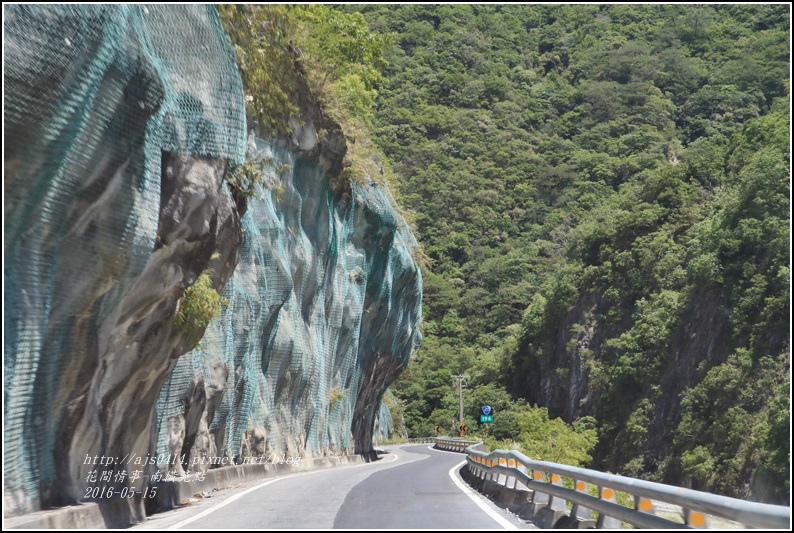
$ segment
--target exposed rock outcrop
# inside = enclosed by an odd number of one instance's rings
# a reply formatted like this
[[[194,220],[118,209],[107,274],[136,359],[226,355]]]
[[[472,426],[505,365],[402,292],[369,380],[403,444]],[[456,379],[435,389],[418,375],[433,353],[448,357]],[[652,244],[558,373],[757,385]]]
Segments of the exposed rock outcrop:
[[[150,458],[156,451],[194,457],[261,455],[271,450],[313,455],[368,448],[381,393],[408,359],[419,337],[421,275],[410,255],[410,233],[377,186],[330,186],[341,170],[344,140],[305,94],[301,106],[306,115],[289,148],[282,142],[259,145],[283,166],[267,179],[272,186],[249,204],[231,194],[224,179],[230,161],[243,162],[247,141],[242,85],[229,43],[212,6],[15,6],[5,9],[5,269],[4,494],[7,516],[88,499],[99,501],[112,526],[144,518],[142,491],[158,467]],[[198,349],[180,358],[195,346],[195,334],[174,323],[186,292],[202,273],[209,273],[213,287],[229,297],[229,305]],[[91,496],[93,488],[114,489],[115,497]],[[119,497],[122,488],[139,492],[135,498]],[[352,413],[361,418],[353,428]]]
[[[228,159],[244,154],[245,139],[242,85],[215,11],[201,6],[178,8],[110,6],[16,6],[5,10],[6,109],[5,254],[5,418],[4,455],[6,512],[12,514],[90,498],[93,487],[142,488],[146,479],[117,478],[122,457],[146,456],[151,450],[154,402],[177,358],[191,347],[173,322],[178,300],[204,269],[212,268],[214,285],[221,287],[235,266],[242,237],[239,219],[223,181]],[[120,523],[143,518],[141,498],[99,498]],[[210,89],[218,78],[226,80],[223,92]],[[190,30],[175,35],[172,27],[185,24]],[[204,42],[204,51],[193,50],[196,39]],[[113,471],[110,482],[96,470]],[[89,457],[105,458],[101,469]]]
[[[643,385],[648,390],[655,388],[665,393],[654,395],[654,402],[639,403],[635,398],[619,407],[624,410],[635,409],[635,420],[642,420],[644,426],[641,434],[629,434],[630,428],[621,427],[615,439],[602,439],[594,453],[597,466],[617,470],[623,466],[629,453],[641,450],[658,461],[670,454],[674,443],[673,434],[681,418],[682,394],[702,379],[703,369],[722,364],[734,348],[731,342],[729,316],[723,291],[716,284],[694,288],[682,312],[677,327],[671,332],[669,344],[659,374],[659,381]],[[546,406],[556,415],[572,422],[583,416],[594,416],[598,421],[613,416],[593,396],[604,395],[603,384],[593,384],[593,363],[603,356],[607,339],[614,338],[633,325],[629,319],[606,326],[603,319],[609,312],[609,306],[600,289],[596,288],[582,294],[557,325],[554,335],[555,342],[546,344],[541,354],[533,353],[527,357],[527,368],[531,368],[522,384],[531,402]],[[682,483],[675,478],[662,481]],[[632,391],[638,395],[642,390]]]
[[[410,254],[413,237],[391,207],[387,194],[375,182],[363,187],[353,183],[348,193],[335,192],[328,174],[316,163],[276,144],[259,141],[254,152],[272,162],[262,171],[270,173],[258,199],[250,200],[243,221],[246,240],[238,266],[224,294],[230,303],[210,328],[199,348],[181,360],[159,400],[160,454],[182,448],[181,468],[204,465],[214,453],[238,462],[250,456],[287,455],[302,456],[355,451],[362,454],[372,449],[373,429],[382,394],[408,362],[419,337],[418,326],[421,309],[421,274]],[[188,419],[204,396],[193,394],[194,384],[203,381],[205,386],[225,389],[223,400],[200,429]],[[185,419],[186,436],[198,431],[202,440],[213,442],[215,447],[198,449],[178,442],[182,435],[163,430]],[[213,377],[207,366],[229,369],[224,382]],[[179,463],[162,467],[181,472]]]

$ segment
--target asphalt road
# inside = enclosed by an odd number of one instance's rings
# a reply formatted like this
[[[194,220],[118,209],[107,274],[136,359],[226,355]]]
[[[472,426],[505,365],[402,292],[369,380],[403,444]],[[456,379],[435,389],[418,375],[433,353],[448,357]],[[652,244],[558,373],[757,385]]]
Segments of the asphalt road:
[[[430,449],[428,444],[394,447],[379,461],[370,464],[338,468],[306,474],[274,479],[237,497],[220,502],[189,518],[166,526],[193,529],[303,528],[360,528],[373,529],[406,528],[443,529],[457,528],[476,529],[501,529],[518,526],[518,521],[466,487],[456,473],[464,455]]]

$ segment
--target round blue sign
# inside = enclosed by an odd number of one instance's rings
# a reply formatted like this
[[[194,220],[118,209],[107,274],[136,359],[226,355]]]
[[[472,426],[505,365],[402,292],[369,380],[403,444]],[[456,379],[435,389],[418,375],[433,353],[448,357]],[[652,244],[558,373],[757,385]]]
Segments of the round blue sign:
[[[486,405],[482,407],[482,411],[484,415],[488,415],[490,414],[492,409],[491,408],[489,405]]]

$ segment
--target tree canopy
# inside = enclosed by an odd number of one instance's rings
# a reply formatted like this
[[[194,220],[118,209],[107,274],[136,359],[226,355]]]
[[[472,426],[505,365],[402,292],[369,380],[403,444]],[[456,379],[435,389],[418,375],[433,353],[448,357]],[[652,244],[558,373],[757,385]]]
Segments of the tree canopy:
[[[373,88],[378,94],[372,116],[374,138],[398,172],[394,186],[400,203],[413,214],[417,235],[432,263],[425,275],[425,343],[394,389],[404,408],[409,433],[421,436],[458,415],[451,374],[470,373],[466,417],[476,417],[480,400],[499,405],[491,436],[520,440],[530,419],[543,416],[521,403],[537,404],[570,423],[593,415],[600,443],[592,450],[592,466],[697,488],[778,501],[788,499],[788,434],[790,257],[789,252],[789,7],[784,5],[453,5],[370,5],[339,8],[362,14],[373,31],[394,37],[383,49],[388,66]]]

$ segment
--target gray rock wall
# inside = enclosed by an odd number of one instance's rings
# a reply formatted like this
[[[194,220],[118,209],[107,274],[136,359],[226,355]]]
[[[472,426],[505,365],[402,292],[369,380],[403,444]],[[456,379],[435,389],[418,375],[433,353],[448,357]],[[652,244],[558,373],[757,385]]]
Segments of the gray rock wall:
[[[312,456],[344,452],[367,452],[372,449],[373,429],[384,390],[407,364],[420,336],[417,326],[421,317],[421,274],[411,255],[413,236],[391,206],[388,193],[375,183],[364,186],[353,184],[348,192],[335,191],[324,169],[309,159],[271,143],[260,140],[253,151],[271,162],[257,199],[250,200],[242,222],[246,239],[239,263],[224,293],[230,303],[209,329],[199,348],[180,360],[158,403],[159,455],[184,456],[160,467],[180,474],[185,470],[205,469],[212,462],[206,458],[222,456],[234,461],[273,455]],[[206,398],[217,397],[223,391],[218,404],[210,405]]]
[[[222,182],[227,160],[243,158],[246,139],[242,85],[229,44],[213,8],[205,6],[16,6],[4,8],[5,166],[4,418],[4,498],[8,515],[85,499],[88,487],[129,486],[140,491],[145,481],[89,481],[94,465],[86,464],[86,456],[122,457],[149,454],[154,439],[152,406],[177,357],[190,348],[172,323],[178,299],[201,272],[212,265],[215,285],[221,286],[234,267],[242,236],[237,212]],[[144,516],[141,498],[105,499],[121,523]]]
[[[338,136],[322,140],[309,129],[299,130],[292,148],[268,148],[291,168],[245,212],[245,202],[232,197],[223,179],[229,161],[243,161],[247,140],[242,86],[230,45],[212,6],[16,6],[4,8],[5,101],[4,498],[6,516],[89,499],[87,488],[114,489],[115,497],[96,498],[112,526],[144,518],[143,491],[158,465],[131,466],[127,459],[148,460],[156,451],[189,451],[194,455],[258,455],[269,449],[316,454],[367,448],[382,389],[405,363],[417,339],[422,277],[403,243],[411,240],[384,193],[373,186],[340,189],[329,185],[340,169],[345,146]],[[229,308],[213,326],[202,348],[182,357],[196,342],[174,320],[186,289],[205,271],[230,300]],[[319,113],[306,93],[301,104],[310,119]],[[92,471],[112,471],[111,480],[91,481]],[[94,465],[87,457],[110,458],[116,465]],[[119,498],[122,488],[139,492],[134,498]],[[213,350],[217,339],[225,339],[223,349]]]

